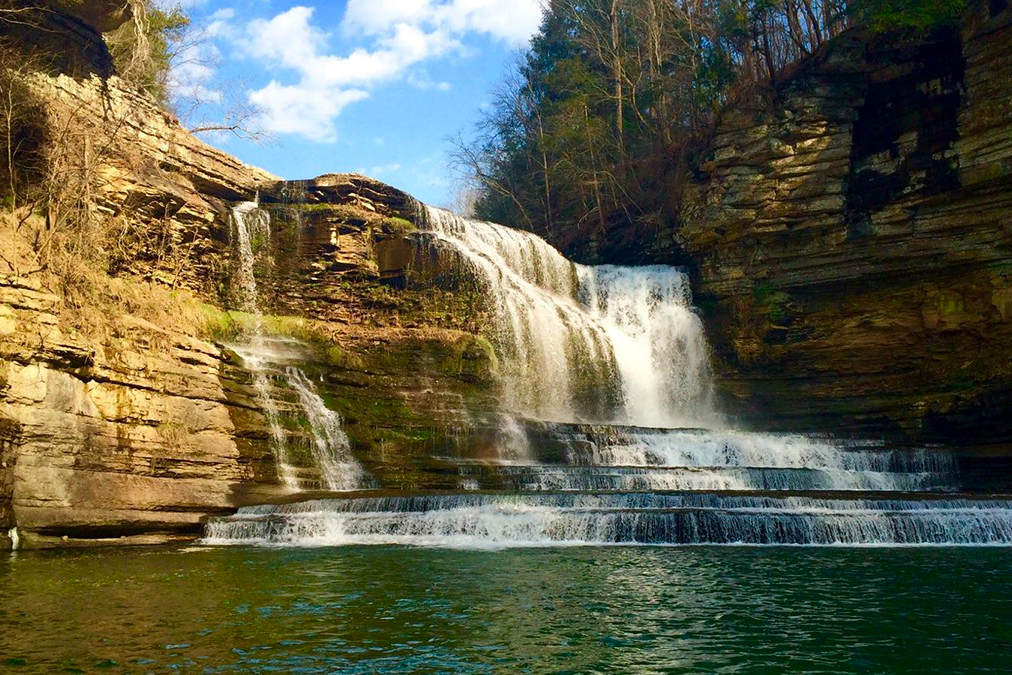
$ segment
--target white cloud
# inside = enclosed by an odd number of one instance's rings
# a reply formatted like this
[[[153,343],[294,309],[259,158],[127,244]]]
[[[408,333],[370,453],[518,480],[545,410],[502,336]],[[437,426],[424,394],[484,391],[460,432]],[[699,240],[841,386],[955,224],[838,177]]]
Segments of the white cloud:
[[[309,23],[315,10],[310,7],[296,6],[268,20],[256,19],[248,23],[244,32],[245,40],[239,44],[248,54],[268,63],[272,62],[299,70],[303,69],[318,58],[318,52],[326,47],[326,33]]]
[[[248,94],[250,100],[265,112],[261,121],[268,131],[283,134],[299,134],[311,140],[328,142],[336,139],[335,119],[348,104],[368,98],[373,87],[399,78],[416,87],[446,91],[452,87],[448,82],[433,80],[425,71],[414,72],[416,65],[453,53],[467,53],[461,41],[468,33],[479,33],[517,45],[529,39],[541,21],[541,0],[350,0],[341,25],[344,35],[364,38],[364,45],[343,54],[333,53],[330,34],[314,23],[314,7],[295,6],[269,19],[255,19],[240,27],[234,25],[235,12],[222,9],[212,15],[207,33],[230,41],[239,52],[275,73],[269,84]]]
[[[399,172],[402,167],[400,163],[392,163],[390,164],[374,166],[370,169],[364,168],[359,168],[355,171],[360,174],[369,176],[373,178],[380,178],[387,174]]]
[[[348,104],[368,98],[368,93],[358,89],[338,90],[299,85],[282,85],[273,80],[266,87],[249,93],[249,100],[263,110],[264,116],[260,123],[269,131],[284,134],[299,134],[311,139],[327,142],[336,140],[336,132],[332,122]]]
[[[452,87],[451,83],[444,81],[435,81],[426,70],[420,69],[408,73],[404,80],[412,86],[422,90],[426,90],[449,91]]]
[[[184,116],[203,106],[220,104],[223,98],[222,93],[213,86],[216,75],[220,52],[201,30],[194,30],[177,46],[168,82],[170,93],[183,112]]]
[[[312,140],[327,142],[337,139],[333,121],[348,104],[369,97],[368,88],[401,75],[412,65],[444,54],[460,46],[456,38],[441,30],[425,31],[416,26],[401,24],[394,26],[390,35],[375,40],[372,49],[356,48],[344,57],[328,53],[328,35],[312,23],[314,8],[296,6],[268,20],[256,19],[248,24],[240,37],[232,39],[246,54],[270,67],[293,72],[298,80],[292,84],[282,84],[275,78],[267,86],[249,93],[250,101],[264,110],[263,124],[271,132],[300,134]]]
[[[427,21],[431,13],[431,0],[349,0],[342,27],[346,34],[353,35],[361,32],[367,35],[376,35],[388,32],[393,25],[404,23],[417,25]]]
[[[230,22],[235,18],[235,10],[231,8],[224,8],[216,11],[208,17],[206,26],[203,31],[204,35],[209,39],[219,37],[234,37],[236,33],[235,27]]]
[[[542,0],[349,0],[342,26],[346,34],[386,35],[398,25],[405,24],[456,33],[478,32],[519,46],[526,43],[540,25],[543,9]]]

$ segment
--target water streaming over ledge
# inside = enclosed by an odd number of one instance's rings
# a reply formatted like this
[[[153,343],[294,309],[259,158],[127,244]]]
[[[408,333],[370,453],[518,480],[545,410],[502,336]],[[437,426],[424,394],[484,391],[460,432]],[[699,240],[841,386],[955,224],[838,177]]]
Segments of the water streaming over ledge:
[[[431,206],[426,212],[426,231],[456,252],[469,273],[479,280],[492,310],[492,324],[488,332],[501,362],[506,386],[506,406],[525,417],[559,421],[609,421],[623,424],[660,427],[711,426],[718,420],[711,403],[711,383],[706,342],[701,321],[693,311],[688,276],[677,268],[662,266],[638,267],[589,267],[573,263],[539,237],[523,231],[463,218]]]
[[[298,485],[288,460],[286,439],[278,408],[271,394],[271,383],[266,370],[269,363],[267,343],[264,331],[255,271],[254,239],[270,237],[270,216],[259,208],[258,202],[245,202],[233,207],[231,216],[238,263],[234,286],[241,310],[252,317],[251,325],[246,334],[246,340],[238,352],[251,374],[257,402],[263,412],[271,437],[271,448],[275,455],[279,476],[283,484],[290,489],[295,489]]]
[[[290,490],[300,490],[303,486],[299,469],[290,460],[290,438],[282,423],[282,412],[276,399],[277,385],[282,384],[295,392],[299,405],[309,421],[309,448],[323,488],[334,492],[358,489],[368,484],[368,477],[352,455],[348,439],[341,426],[341,418],[336,412],[329,410],[311,380],[296,365],[286,364],[293,349],[288,340],[265,334],[255,271],[255,242],[270,240],[270,215],[255,202],[246,202],[233,207],[232,220],[238,262],[235,284],[240,309],[251,316],[251,327],[247,330],[244,343],[233,347],[250,372],[256,400],[264,415],[270,434],[271,449],[275,456],[280,481]]]
[[[693,310],[688,278],[678,269],[660,266],[634,268],[577,266],[533,234],[462,218],[429,207],[423,237],[453,254],[439,260],[477,282],[492,312],[487,332],[498,356],[504,389],[497,458],[432,457],[454,471],[461,494],[324,500],[278,506],[251,507],[208,523],[205,543],[313,546],[380,544],[492,547],[592,544],[909,545],[1012,545],[1012,502],[942,497],[961,490],[957,465],[949,451],[797,434],[753,433],[729,429],[714,408],[706,342],[701,321]],[[290,368],[286,378],[299,395],[318,442],[317,463],[344,477],[339,490],[361,485],[337,415],[327,410],[304,373]]]
[[[205,543],[316,546],[395,544],[473,547],[627,544],[675,545],[702,544],[809,545],[1012,545],[1012,505],[1004,501],[859,499],[855,500],[798,497],[638,494],[576,495],[461,495],[383,498],[307,502],[293,505],[244,508],[234,516],[210,522]]]

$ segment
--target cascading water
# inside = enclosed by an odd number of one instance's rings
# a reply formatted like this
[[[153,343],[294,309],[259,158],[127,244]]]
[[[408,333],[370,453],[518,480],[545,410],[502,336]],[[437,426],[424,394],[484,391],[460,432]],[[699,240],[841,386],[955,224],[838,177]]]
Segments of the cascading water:
[[[580,266],[571,262],[544,241],[530,233],[463,218],[439,209],[427,208],[427,231],[439,241],[451,247],[482,285],[491,306],[493,322],[488,331],[501,362],[505,380],[507,405],[522,416],[559,421],[589,420],[658,427],[710,426],[717,421],[710,402],[710,378],[706,343],[700,319],[693,311],[687,275],[675,268],[659,266],[634,268]]]
[[[366,483],[362,468],[352,457],[349,440],[343,429],[340,415],[328,408],[311,381],[302,371],[294,367],[287,368],[288,382],[297,393],[302,407],[308,418],[312,433],[312,452],[328,489],[334,491],[344,491],[357,489]]]
[[[711,490],[956,491],[956,466],[951,455],[940,449],[899,449],[877,444],[789,434],[764,434],[725,430],[665,430],[622,427],[529,423],[528,431],[537,450],[525,461],[501,460],[492,464],[479,461],[465,463],[458,469],[463,481],[493,489],[577,491],[622,490]]]
[[[245,343],[234,347],[250,372],[258,406],[262,410],[270,432],[271,449],[275,455],[279,478],[288,489],[300,490],[299,470],[290,461],[289,437],[284,428],[272,376],[282,379],[297,394],[299,405],[308,418],[310,437],[310,451],[324,487],[332,491],[355,490],[368,483],[365,473],[351,455],[348,439],[341,426],[341,416],[329,409],[306,374],[294,365],[288,365],[282,373],[279,368],[293,350],[291,340],[266,336],[255,274],[254,240],[268,241],[270,237],[270,215],[255,202],[246,202],[233,207],[232,216],[237,252],[236,293],[241,310],[251,317]]]
[[[751,433],[727,429],[712,405],[707,348],[700,320],[693,311],[688,278],[677,269],[660,266],[634,268],[577,266],[535,235],[487,223],[470,221],[430,207],[424,236],[448,255],[438,257],[480,285],[491,317],[485,329],[499,359],[506,408],[497,433],[498,459],[432,457],[453,467],[463,494],[323,501],[250,508],[208,523],[207,543],[289,545],[399,544],[484,547],[590,544],[916,545],[1012,545],[1012,501],[976,500],[933,494],[960,490],[957,461],[939,448],[900,448],[878,443],[789,434]]]
[[[253,243],[255,238],[270,238],[270,219],[267,213],[259,209],[259,205],[256,201],[242,203],[231,209],[238,263],[234,286],[240,309],[251,317],[250,326],[246,333],[246,343],[237,350],[251,374],[257,402],[264,415],[271,437],[271,448],[275,455],[279,476],[284,485],[290,489],[294,489],[298,486],[293,471],[288,461],[286,440],[277,406],[271,394],[271,383],[265,369],[269,362],[255,273],[255,259]]]
[[[620,494],[612,495],[467,495],[318,501],[292,505],[244,508],[237,515],[210,522],[206,542],[214,544],[261,544],[315,546],[362,544],[400,544],[480,547],[611,544],[896,545],[1012,545],[1012,504],[1006,501],[924,500],[863,500],[702,495]]]

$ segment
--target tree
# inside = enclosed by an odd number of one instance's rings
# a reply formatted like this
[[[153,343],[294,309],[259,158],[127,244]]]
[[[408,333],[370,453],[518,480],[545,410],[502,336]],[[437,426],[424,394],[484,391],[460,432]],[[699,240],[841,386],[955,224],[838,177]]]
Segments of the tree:
[[[179,6],[163,10],[151,0],[128,0],[131,7],[131,20],[106,35],[105,39],[120,77],[139,90],[149,95],[166,108],[170,108],[170,74],[173,58],[178,52],[190,23],[189,19]]]
[[[470,143],[458,143],[457,165],[480,191],[474,209],[479,216],[539,232],[564,248],[573,240],[590,241],[614,222],[660,224],[670,175],[683,173],[693,144],[705,137],[721,110],[739,97],[772,91],[784,70],[818,52],[827,41],[855,22],[877,30],[924,30],[956,19],[966,0],[761,0],[549,0],[540,31],[497,89],[492,109],[483,116]]]
[[[262,110],[248,100],[239,82],[226,82],[219,91],[207,89],[202,83],[180,82],[174,75],[190,67],[206,68],[213,65],[214,58],[206,55],[205,33],[194,25],[180,7],[162,8],[152,0],[130,0],[132,19],[105,36],[118,73],[126,82],[151,97],[165,109],[174,113],[191,132],[197,134],[226,133],[245,140],[264,141],[269,140],[269,134],[258,125]]]

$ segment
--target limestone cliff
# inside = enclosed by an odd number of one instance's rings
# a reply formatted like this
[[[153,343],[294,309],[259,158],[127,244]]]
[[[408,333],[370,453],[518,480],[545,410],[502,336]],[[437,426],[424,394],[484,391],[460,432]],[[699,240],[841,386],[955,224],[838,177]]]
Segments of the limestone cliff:
[[[116,322],[122,333],[96,344],[64,333],[54,312],[59,299],[22,279],[0,282],[0,309],[4,313],[0,333],[7,386],[0,408],[5,415],[19,422],[22,430],[14,470],[13,503],[19,529],[32,536],[81,536],[92,539],[156,532],[190,531],[202,513],[229,507],[231,486],[249,473],[240,463],[225,392],[219,379],[220,351],[211,344],[125,316]]]
[[[4,482],[26,544],[67,537],[102,538],[193,531],[202,514],[229,507],[232,486],[253,474],[248,457],[241,466],[228,399],[219,373],[223,360],[221,348],[196,337],[185,325],[160,327],[132,315],[127,306],[88,320],[104,325],[105,335],[83,335],[64,320],[65,299],[45,286],[44,279],[25,258],[24,264],[3,270],[0,279],[0,378],[6,385],[0,395],[0,416],[20,422],[22,432],[15,453],[12,442],[5,442]],[[133,286],[133,295],[144,296],[145,282],[160,282],[171,288],[207,289],[207,270],[221,259],[226,200],[252,194],[255,184],[274,177],[249,167],[195,139],[151,103],[122,87],[116,78],[37,73],[29,84],[47,104],[50,126],[68,129],[104,151],[94,156],[93,218],[122,224],[124,237],[136,245],[116,281]],[[0,521],[11,515],[10,504],[0,503]],[[101,309],[87,306],[82,311],[93,314]]]
[[[15,526],[15,520],[12,503],[14,463],[16,459],[16,450],[20,440],[20,425],[9,418],[0,417],[0,550],[11,547],[13,543],[10,536],[10,532]],[[6,387],[6,383],[0,378],[0,386]]]
[[[215,149],[186,132],[173,117],[108,73],[102,38],[81,17],[57,11],[46,14],[47,28],[20,36],[24,48],[56,54],[26,81],[44,108],[44,137],[60,139],[63,159],[87,176],[84,217],[102,241],[101,269],[84,269],[80,280],[42,269],[30,246],[4,229],[0,282],[0,547],[10,547],[9,529],[16,525],[23,546],[146,543],[196,535],[206,515],[284,495],[263,411],[252,393],[251,377],[231,347],[244,318],[223,312],[232,302],[231,206],[261,191],[275,221],[271,246],[258,257],[270,322],[299,346],[300,364],[316,378],[329,404],[343,415],[356,453],[381,486],[456,486],[456,480],[429,458],[465,443],[468,433],[486,434],[476,413],[487,409],[490,372],[481,352],[470,348],[474,338],[457,327],[446,295],[393,289],[382,276],[404,274],[405,243],[418,207],[409,196],[363,177],[336,175],[290,185]],[[279,380],[272,394],[288,425],[284,433],[294,449],[307,446],[305,424],[291,390]],[[318,478],[297,452],[300,485],[312,490]],[[60,262],[89,268],[86,259]]]
[[[739,106],[724,115],[681,200],[677,241],[694,261],[698,300],[706,312],[728,407],[748,420],[786,428],[889,432],[956,443],[1012,441],[1012,311],[1012,54],[1012,9],[993,3],[975,3],[960,31],[942,31],[921,42],[846,32],[784,84],[769,105]]]
[[[16,525],[24,546],[157,541],[194,536],[206,515],[284,496],[268,425],[236,347],[244,316],[223,311],[235,305],[231,206],[259,192],[272,232],[255,254],[267,323],[297,347],[294,359],[342,418],[355,455],[380,487],[458,489],[462,477],[447,457],[482,457],[498,433],[495,356],[476,335],[482,311],[456,279],[439,279],[442,251],[419,245],[420,204],[403,192],[357,175],[335,174],[286,183],[194,139],[175,119],[110,75],[98,34],[78,16],[55,13],[56,27],[34,42],[43,49],[56,30],[73,36],[56,72],[33,74],[29,85],[46,103],[48,125],[72,132],[90,174],[87,217],[110,227],[119,250],[96,282],[107,287],[104,303],[82,305],[92,316],[81,326],[66,298],[70,292],[24,258],[0,265],[0,547],[10,546],[9,529]],[[1012,36],[1012,9],[970,16],[962,33],[938,34],[925,43],[893,42],[847,33],[785,83],[772,104],[728,112],[681,200],[677,233],[643,245],[692,262],[699,302],[707,316],[726,405],[741,417],[784,428],[889,431],[946,440],[1010,440],[1008,405],[1012,383],[1012,232],[1007,214],[1012,202],[1012,79],[1007,44]],[[275,377],[271,394],[293,448],[307,447],[306,421],[282,377]],[[300,485],[313,490],[319,478],[297,452]]]

